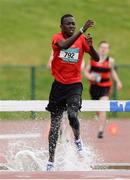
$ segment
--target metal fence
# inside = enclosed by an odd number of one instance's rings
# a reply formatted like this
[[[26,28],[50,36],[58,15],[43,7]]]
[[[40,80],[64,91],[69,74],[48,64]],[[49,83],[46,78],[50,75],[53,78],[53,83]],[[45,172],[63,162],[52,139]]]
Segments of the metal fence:
[[[27,69],[30,73],[30,99],[33,100],[37,99],[36,95],[37,89],[36,84],[37,80],[36,73],[37,71],[41,71],[43,72],[47,70],[46,66],[42,65],[43,66],[27,65],[0,65],[0,69],[4,69],[2,70],[6,69],[11,72],[11,70],[16,69]],[[116,68],[117,72],[121,69],[123,69],[128,72],[130,72],[130,64],[119,64],[121,65],[116,65]],[[118,94],[116,86],[116,84],[117,83],[113,82],[112,98],[113,99],[118,99]],[[15,84],[14,85],[15,87]]]
[[[30,88],[29,93],[30,91],[29,95],[30,93],[30,98],[28,99],[35,100],[36,98],[36,89],[37,91],[36,86],[36,71],[44,71],[46,70],[46,66],[42,66],[28,65],[0,65],[0,70],[4,71],[3,72],[7,70],[9,74],[13,73],[10,71],[14,71],[14,69],[17,69],[18,71],[23,69],[28,71],[29,73],[28,72],[29,78],[28,76],[29,80],[29,84]],[[20,74],[21,76],[22,79],[22,74]],[[19,77],[19,72],[18,75]],[[2,83],[1,86],[2,88]],[[8,84],[7,85],[8,87]],[[15,84],[14,85],[15,87]]]
[[[11,99],[9,98],[20,99],[22,98],[24,100],[29,99],[33,100],[38,99],[47,99],[48,97],[50,86],[51,81],[50,74],[47,69],[46,66],[24,65],[0,65],[0,85],[1,83],[0,94],[1,98],[0,99]],[[119,98],[118,94],[115,81],[113,84],[112,94],[112,98],[113,100],[120,99],[130,99],[126,96],[125,98],[126,93],[127,95],[127,90],[130,89],[130,81],[129,76],[130,68],[130,64],[121,64],[116,66],[116,69],[120,76],[122,80],[125,87],[123,90],[123,92]],[[15,94],[14,92],[14,97],[10,95],[18,88],[17,92]],[[19,96],[20,92],[24,94],[24,98]],[[44,94],[45,92],[46,96],[41,96],[38,94]],[[2,84],[4,88],[2,90]],[[19,89],[19,86],[21,86],[21,89]],[[42,88],[41,86],[40,84],[42,84]],[[14,80],[17,79],[17,81]]]

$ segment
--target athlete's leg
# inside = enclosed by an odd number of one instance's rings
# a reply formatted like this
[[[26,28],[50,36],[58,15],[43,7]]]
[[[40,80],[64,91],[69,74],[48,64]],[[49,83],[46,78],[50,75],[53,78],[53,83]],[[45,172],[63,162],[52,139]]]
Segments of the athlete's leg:
[[[106,112],[98,112],[98,117],[100,126],[99,124],[99,130],[98,137],[101,138],[103,137],[103,133],[106,125]],[[104,96],[99,99],[100,100],[107,100],[110,98],[108,96]]]
[[[68,115],[69,123],[72,128],[74,134],[75,140],[78,140],[80,137],[80,126],[78,118],[78,110],[80,109],[81,105],[81,96],[79,95],[75,95],[71,96],[71,97],[67,99],[67,111]]]
[[[68,99],[67,102],[67,109],[68,117],[70,125],[72,128],[74,135],[75,140],[74,141],[77,151],[81,154],[79,155],[83,155],[82,152],[83,154],[84,150],[82,142],[80,138],[80,124],[78,118],[78,111],[81,107],[81,96],[79,95],[74,95]]]
[[[63,114],[63,111],[59,110],[59,112],[51,112],[51,124],[49,134],[49,138],[48,136],[49,140],[49,162],[54,162],[54,157],[55,153],[56,145],[58,139],[58,135],[59,131],[62,118]]]

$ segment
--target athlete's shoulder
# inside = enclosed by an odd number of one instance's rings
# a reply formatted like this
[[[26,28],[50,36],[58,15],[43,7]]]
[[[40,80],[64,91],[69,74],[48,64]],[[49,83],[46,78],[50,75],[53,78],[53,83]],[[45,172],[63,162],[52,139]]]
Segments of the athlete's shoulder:
[[[109,57],[109,61],[112,65],[113,64],[115,63],[115,59],[113,57]]]
[[[58,38],[56,37],[60,38],[58,37],[63,37],[62,33],[60,32],[58,33],[57,33],[53,35],[53,39]]]
[[[84,44],[88,46],[88,43],[87,38],[83,33],[80,37],[80,39],[82,42]]]
[[[111,67],[114,67],[115,65],[115,59],[113,57],[109,57],[109,63]]]
[[[80,37],[81,40],[86,40],[86,36],[83,34],[81,34]]]

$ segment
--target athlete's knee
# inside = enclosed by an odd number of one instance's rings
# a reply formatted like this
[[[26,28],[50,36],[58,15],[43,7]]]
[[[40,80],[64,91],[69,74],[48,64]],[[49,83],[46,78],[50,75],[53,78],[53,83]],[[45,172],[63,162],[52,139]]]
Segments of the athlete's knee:
[[[70,108],[68,110],[68,116],[69,120],[72,120],[75,119],[73,120],[77,119],[77,112]]]
[[[57,141],[58,135],[58,134],[60,127],[61,122],[63,114],[62,112],[58,113],[51,113],[51,123],[49,135],[49,138],[54,139],[56,139]]]
[[[72,126],[74,129],[78,129],[79,127],[79,121],[77,115],[78,117],[78,112],[77,112],[73,110],[68,110],[68,117],[71,128]]]
[[[60,112],[53,113],[55,112],[51,113],[51,123],[53,126],[57,126],[60,125],[63,115],[63,111],[58,111]]]

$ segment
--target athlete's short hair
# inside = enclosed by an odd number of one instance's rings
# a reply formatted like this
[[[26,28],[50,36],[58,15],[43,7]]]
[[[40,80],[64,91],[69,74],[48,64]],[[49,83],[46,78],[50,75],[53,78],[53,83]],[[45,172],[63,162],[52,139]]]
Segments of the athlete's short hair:
[[[64,18],[71,17],[72,17],[74,16],[70,14],[66,14],[62,16],[61,19],[61,25],[63,25]]]
[[[109,42],[105,41],[107,40],[103,40],[99,42],[98,45],[99,47],[101,44],[105,44],[104,43],[109,45],[110,48],[110,46]]]

